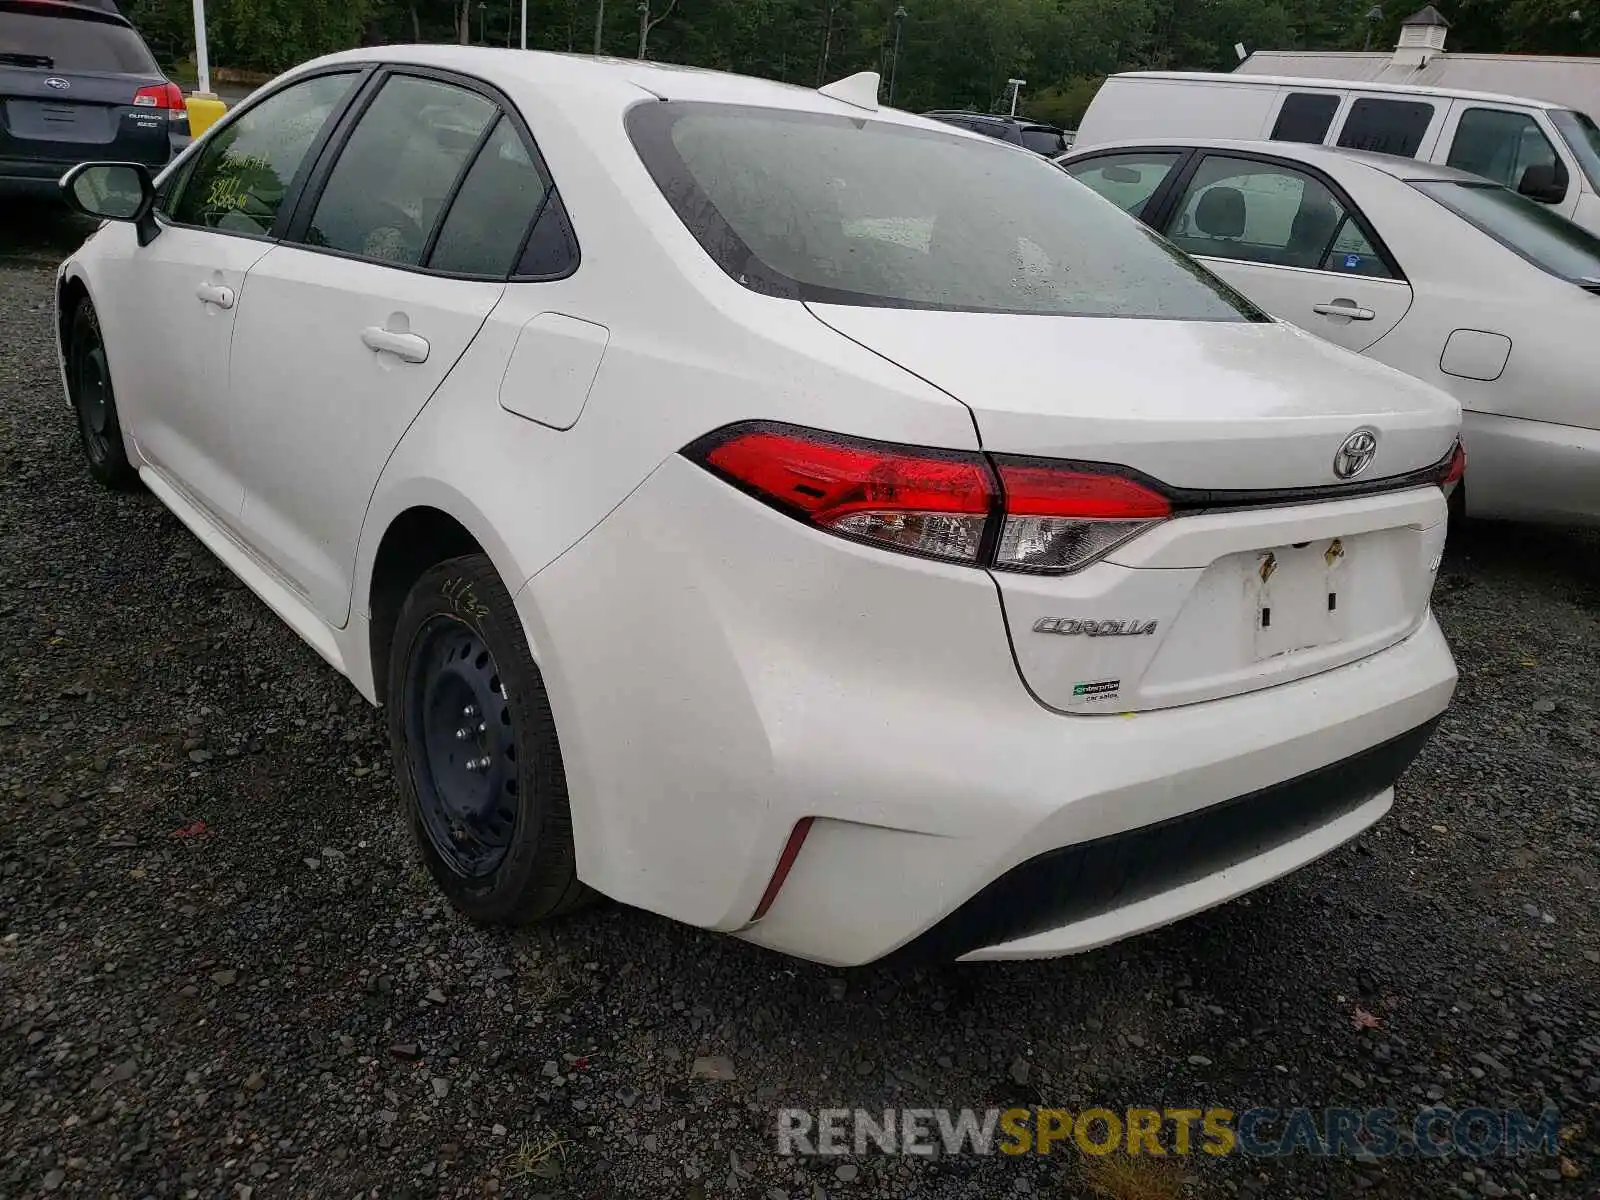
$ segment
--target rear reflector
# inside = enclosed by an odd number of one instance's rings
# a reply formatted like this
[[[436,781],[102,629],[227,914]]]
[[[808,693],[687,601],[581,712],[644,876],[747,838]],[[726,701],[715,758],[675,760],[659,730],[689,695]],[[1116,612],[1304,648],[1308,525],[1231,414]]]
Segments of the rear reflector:
[[[769,883],[750,919],[752,924],[764,917],[776,899],[801,849],[813,823],[813,817],[806,817],[796,823],[784,847]]]
[[[1466,453],[1461,442],[1457,440],[1440,479],[1440,486],[1447,496],[1453,492],[1464,476],[1466,464]]]

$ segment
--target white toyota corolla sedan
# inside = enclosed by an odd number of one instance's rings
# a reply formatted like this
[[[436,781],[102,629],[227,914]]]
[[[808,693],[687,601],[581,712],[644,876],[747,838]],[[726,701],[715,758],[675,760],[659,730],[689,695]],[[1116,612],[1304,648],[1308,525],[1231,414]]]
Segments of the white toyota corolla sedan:
[[[109,220],[61,267],[58,292],[63,373],[93,475],[114,486],[140,481],[387,717],[404,808],[430,870],[463,913],[493,923],[531,920],[570,908],[591,891],[798,955],[846,965],[904,953],[1003,959],[1080,951],[1217,904],[1319,857],[1376,821],[1452,693],[1456,671],[1428,603],[1446,535],[1446,491],[1461,472],[1458,404],[1443,393],[1276,322],[1041,158],[877,105],[875,76],[816,90],[640,63],[453,47],[385,47],[317,59],[252,95],[153,184],[132,166],[87,165],[63,181],[76,204]]]
[[[1463,438],[1473,465],[1457,497],[1468,515],[1600,525],[1600,238],[1533,200],[1474,174],[1404,158],[1292,143],[1186,141],[1111,145],[1058,160],[1069,173],[1152,226],[1273,315],[1451,392],[1465,409]],[[1486,128],[1479,160],[1483,173],[1521,179],[1528,160],[1541,161],[1537,130]]]

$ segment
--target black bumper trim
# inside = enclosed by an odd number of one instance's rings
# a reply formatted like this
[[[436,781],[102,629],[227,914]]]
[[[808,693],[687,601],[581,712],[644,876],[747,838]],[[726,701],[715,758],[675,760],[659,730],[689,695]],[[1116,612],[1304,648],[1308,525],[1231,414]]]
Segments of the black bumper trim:
[[[1067,925],[1169,891],[1283,845],[1354,810],[1394,783],[1423,747],[1438,723],[1436,719],[1358,754],[1281,783],[1152,825],[1047,851],[1015,867],[982,889],[947,917],[890,956],[890,960],[947,961],[965,953]]]

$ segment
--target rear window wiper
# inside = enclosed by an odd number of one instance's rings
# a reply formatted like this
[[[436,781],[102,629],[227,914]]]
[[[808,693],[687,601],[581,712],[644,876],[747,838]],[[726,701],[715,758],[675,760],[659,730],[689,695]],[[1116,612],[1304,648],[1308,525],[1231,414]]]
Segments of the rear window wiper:
[[[0,64],[34,67],[48,69],[53,68],[55,59],[46,55],[10,52],[0,52]]]

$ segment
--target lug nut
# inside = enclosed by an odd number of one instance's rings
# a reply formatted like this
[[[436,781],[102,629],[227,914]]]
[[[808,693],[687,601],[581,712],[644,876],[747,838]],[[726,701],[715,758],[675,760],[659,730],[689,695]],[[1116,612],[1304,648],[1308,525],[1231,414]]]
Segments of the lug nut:
[[[477,732],[481,734],[485,733],[487,727],[485,722],[480,722],[477,728]]]
[[[455,736],[457,741],[465,741],[469,735],[469,730],[463,727],[456,730]]]
[[[469,704],[463,708],[463,716],[469,719],[477,715],[477,710],[475,705]]]

